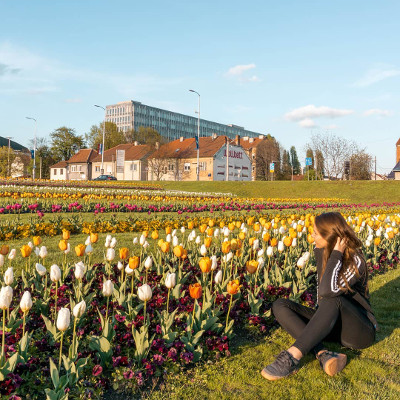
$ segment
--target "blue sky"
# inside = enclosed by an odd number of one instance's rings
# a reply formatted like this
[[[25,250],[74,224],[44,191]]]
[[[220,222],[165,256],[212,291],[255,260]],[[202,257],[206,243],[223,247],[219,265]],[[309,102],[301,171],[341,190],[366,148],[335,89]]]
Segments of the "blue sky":
[[[47,137],[52,130],[65,125],[83,134],[103,119],[102,110],[95,108],[94,104],[105,105],[132,99],[150,105],[192,115],[197,107],[197,96],[187,90],[192,88],[201,94],[201,117],[209,120],[239,125],[251,130],[273,134],[285,149],[295,145],[300,157],[304,159],[304,148],[313,133],[329,132],[355,141],[377,159],[378,172],[389,172],[395,163],[395,143],[400,137],[400,71],[399,32],[400,2],[383,0],[287,1],[157,1],[33,1],[2,1],[2,21],[0,32],[0,136],[10,136],[25,146],[33,136],[35,126],[25,116],[38,118],[38,137]]]

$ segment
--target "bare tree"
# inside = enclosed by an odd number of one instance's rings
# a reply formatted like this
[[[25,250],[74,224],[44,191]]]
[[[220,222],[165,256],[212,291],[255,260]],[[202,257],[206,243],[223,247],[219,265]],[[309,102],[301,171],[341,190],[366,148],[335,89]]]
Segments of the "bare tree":
[[[371,178],[372,166],[373,162],[372,161],[372,156],[363,150],[357,153],[352,155],[350,159],[350,179],[355,180],[370,180]]]
[[[324,173],[331,179],[340,179],[344,174],[344,165],[345,161],[349,161],[352,155],[360,152],[361,151],[355,142],[335,135],[331,133],[314,133],[311,138],[311,143],[306,145],[306,149],[312,149],[316,155],[319,153],[323,160]],[[318,167],[320,167],[317,162]]]

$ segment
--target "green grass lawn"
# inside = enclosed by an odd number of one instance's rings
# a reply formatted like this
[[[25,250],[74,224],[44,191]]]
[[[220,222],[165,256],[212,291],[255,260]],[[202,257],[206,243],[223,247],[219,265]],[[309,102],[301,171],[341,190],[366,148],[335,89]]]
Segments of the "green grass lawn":
[[[330,377],[323,372],[318,363],[313,357],[308,356],[303,359],[303,366],[297,374],[286,379],[270,382],[261,377],[260,370],[274,360],[274,356],[293,342],[289,335],[279,329],[263,340],[253,343],[247,338],[236,338],[232,356],[210,365],[200,365],[179,375],[170,375],[162,388],[143,394],[141,398],[156,399],[237,399],[345,399],[400,399],[400,308],[399,304],[400,288],[400,268],[374,278],[371,283],[371,301],[380,325],[376,343],[368,349],[357,351],[342,348],[338,345],[331,345],[331,349],[346,353],[349,361],[345,369],[335,377]],[[125,396],[117,399],[129,398]]]

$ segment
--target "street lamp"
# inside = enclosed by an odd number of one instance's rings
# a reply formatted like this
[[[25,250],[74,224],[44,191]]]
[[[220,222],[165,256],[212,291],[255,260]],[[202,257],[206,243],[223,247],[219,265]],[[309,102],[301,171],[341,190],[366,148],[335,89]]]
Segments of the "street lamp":
[[[34,142],[34,150],[33,148],[34,154],[33,171],[32,176],[34,181],[35,179],[36,161],[36,144],[37,126],[37,121],[35,118],[31,117],[26,117],[26,119],[33,120],[35,121],[35,125]]]
[[[198,124],[197,143],[197,181],[199,181],[199,172],[200,168],[199,163],[199,149],[200,131],[200,95],[197,91],[190,89],[189,91],[197,94],[198,96]]]
[[[8,141],[8,161],[7,166],[8,172],[8,176],[11,176],[10,169],[10,142],[13,137],[9,137],[9,136],[7,137]]]
[[[105,174],[104,173],[104,165],[103,167],[104,162],[104,158],[105,134],[105,118],[107,117],[104,117],[103,130],[102,147],[102,152],[101,169],[101,175]],[[105,108],[99,105],[93,105],[96,107],[103,109],[105,113],[106,109]]]

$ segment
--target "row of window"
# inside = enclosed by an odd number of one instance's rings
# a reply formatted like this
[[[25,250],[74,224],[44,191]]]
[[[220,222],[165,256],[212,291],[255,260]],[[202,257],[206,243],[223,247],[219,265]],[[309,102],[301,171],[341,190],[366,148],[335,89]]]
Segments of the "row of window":
[[[64,170],[65,169],[61,168],[59,170],[59,175],[64,175]],[[57,173],[57,169],[54,169],[54,174],[56,177]]]

